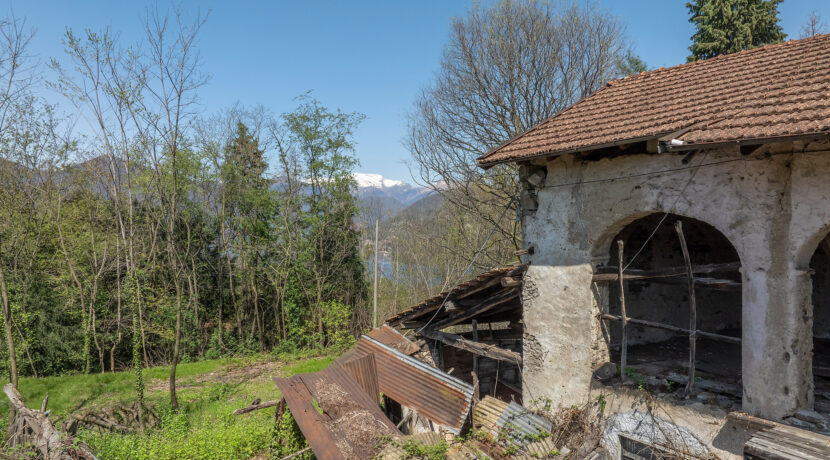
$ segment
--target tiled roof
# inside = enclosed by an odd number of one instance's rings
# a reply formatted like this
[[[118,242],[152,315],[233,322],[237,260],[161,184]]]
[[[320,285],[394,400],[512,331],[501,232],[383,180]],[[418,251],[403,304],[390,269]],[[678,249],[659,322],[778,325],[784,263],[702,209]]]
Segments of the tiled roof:
[[[830,129],[830,35],[819,36],[767,46],[668,68],[663,68],[611,81],[603,88],[478,159],[480,166],[571,152],[584,151],[661,137],[673,133],[675,138],[691,144],[700,144],[827,133]]]

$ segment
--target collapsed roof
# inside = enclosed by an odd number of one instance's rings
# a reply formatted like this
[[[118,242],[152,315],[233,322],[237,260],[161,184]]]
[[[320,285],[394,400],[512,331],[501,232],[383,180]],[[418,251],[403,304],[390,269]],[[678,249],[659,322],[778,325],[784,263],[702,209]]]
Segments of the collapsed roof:
[[[455,288],[445,291],[387,319],[386,324],[404,329],[428,327],[435,330],[461,324],[470,324],[474,318],[480,323],[510,321],[519,321],[521,317],[521,279],[526,269],[525,265],[494,268],[459,284]]]
[[[488,167],[501,163],[623,146],[640,142],[656,141],[667,150],[683,150],[727,143],[757,143],[811,136],[822,137],[830,133],[830,35],[819,36],[761,47],[732,54],[642,73],[611,81],[603,88],[479,158],[479,166]]]

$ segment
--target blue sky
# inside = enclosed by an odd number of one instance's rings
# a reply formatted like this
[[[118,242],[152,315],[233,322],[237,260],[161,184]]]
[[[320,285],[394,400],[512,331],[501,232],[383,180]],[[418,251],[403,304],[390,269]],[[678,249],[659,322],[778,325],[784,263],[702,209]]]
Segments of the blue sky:
[[[464,15],[473,2],[457,0],[387,1],[334,0],[221,2],[204,0],[183,2],[185,11],[210,13],[199,42],[206,70],[212,77],[201,93],[202,110],[209,113],[238,102],[244,105],[263,104],[279,114],[295,107],[295,97],[309,90],[328,107],[364,113],[367,117],[356,134],[359,171],[384,174],[388,178],[412,182],[406,163],[409,156],[402,142],[406,129],[406,117],[419,91],[436,72],[452,18]],[[96,30],[109,26],[130,43],[141,35],[141,18],[149,1],[13,1],[6,3],[6,8],[38,30],[30,50],[44,63],[51,57],[63,57],[61,39],[66,26],[78,31],[88,28]],[[625,25],[629,42],[650,67],[671,66],[685,62],[692,32],[684,0],[604,0],[597,3],[619,17]],[[813,9],[830,24],[830,0],[785,0],[780,8],[782,25],[790,38],[798,38],[802,24]]]

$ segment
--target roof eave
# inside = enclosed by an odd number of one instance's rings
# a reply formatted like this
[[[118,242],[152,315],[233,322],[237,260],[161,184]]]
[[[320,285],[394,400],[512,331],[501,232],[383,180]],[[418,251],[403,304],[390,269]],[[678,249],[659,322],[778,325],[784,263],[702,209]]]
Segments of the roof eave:
[[[628,145],[641,142],[646,142],[650,140],[656,140],[665,133],[661,133],[653,135],[645,136],[629,139],[571,149],[546,151],[541,153],[514,158],[509,158],[501,160],[489,161],[484,161],[484,156],[477,161],[479,167],[486,169],[501,164],[515,162],[522,162],[542,158],[556,157],[574,153],[587,152],[604,148],[616,147]]]

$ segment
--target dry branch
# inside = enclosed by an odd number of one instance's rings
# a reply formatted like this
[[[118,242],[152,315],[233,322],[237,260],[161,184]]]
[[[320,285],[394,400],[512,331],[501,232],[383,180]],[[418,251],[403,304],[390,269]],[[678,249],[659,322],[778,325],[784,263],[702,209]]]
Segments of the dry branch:
[[[85,444],[79,443],[74,446],[71,437],[54,428],[46,413],[42,411],[31,410],[25,406],[22,396],[10,382],[3,387],[4,392],[8,398],[11,406],[16,411],[16,415],[9,427],[9,445],[13,446],[29,444],[47,460],[59,460],[96,459]],[[47,404],[45,399],[42,408]]]
[[[238,409],[233,412],[233,415],[239,415],[251,412],[257,410],[270,407],[277,406],[282,399],[278,400],[272,400],[257,404],[252,404],[246,407]]]

